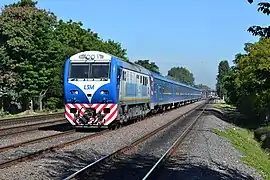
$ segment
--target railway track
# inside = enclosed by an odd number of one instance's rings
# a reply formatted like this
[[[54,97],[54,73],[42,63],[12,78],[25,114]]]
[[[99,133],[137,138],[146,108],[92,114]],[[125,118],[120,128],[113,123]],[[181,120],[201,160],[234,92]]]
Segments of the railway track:
[[[100,176],[102,180],[103,179],[107,179],[103,176],[110,178],[117,179],[123,179],[125,173],[130,173],[130,174],[138,177],[139,171],[144,171],[148,169],[151,171],[146,174],[146,179],[151,173],[151,175],[158,166],[162,160],[158,160],[155,164],[154,162],[146,165],[143,165],[142,161],[148,161],[141,158],[140,160],[134,163],[134,161],[128,161],[133,158],[124,158],[128,155],[123,155],[129,151],[134,151],[135,147],[145,142],[151,137],[155,136],[166,128],[169,127],[175,123],[181,121],[194,112],[199,107],[196,107],[177,118],[171,121],[151,132],[145,135],[137,140],[126,146],[110,154],[103,157],[92,163],[88,165],[71,175],[65,178],[65,180],[76,179],[89,179],[90,176],[92,180],[93,179],[99,179]],[[204,109],[191,123],[177,140],[178,143],[182,140],[199,118],[199,116],[203,113]],[[123,171],[121,172],[117,172],[116,169],[119,165]],[[129,165],[133,166],[132,168],[128,169],[127,166]],[[206,106],[204,104],[200,106],[200,108]],[[168,150],[166,153],[170,152],[172,150]],[[133,167],[137,166],[135,171]],[[165,155],[160,158],[164,159]],[[173,147],[177,146],[175,143]],[[131,169],[133,169],[132,171],[128,171]],[[107,177],[106,174],[110,174]],[[133,176],[129,178],[134,178]],[[137,158],[135,157],[133,160]]]
[[[55,125],[63,123],[67,123],[65,119],[61,118],[59,119],[55,119],[47,121],[37,123],[21,125],[17,126],[14,126],[3,128],[0,129],[0,137],[2,137],[16,134],[21,133],[27,132],[30,131],[39,130],[37,129],[45,126],[48,125]]]
[[[157,176],[166,161],[177,149],[180,144],[184,139],[188,133],[192,130],[192,128],[196,123],[200,117],[201,117],[204,112],[206,108],[207,107],[205,107],[190,125],[185,130],[177,139],[173,144],[159,159],[154,165],[142,179],[142,180],[151,179],[156,179]]]
[[[41,115],[29,116],[16,118],[12,118],[0,119],[0,127],[2,126],[6,126],[10,125],[26,123],[33,122],[37,122],[41,120],[39,119],[48,120],[53,119],[62,118],[64,117],[64,113],[62,112],[58,112],[60,113],[47,114]]]
[[[0,167],[1,169],[4,168],[9,167],[16,164],[39,156],[48,153],[53,152],[58,149],[59,149],[75,144],[83,141],[88,140],[97,136],[99,136],[111,130],[106,129],[108,130],[103,130],[103,131],[88,135],[87,135],[83,137],[68,141],[57,145],[51,146],[47,148],[22,156],[21,157],[10,160],[3,162],[0,163]],[[25,142],[27,145],[27,143],[29,144],[34,143],[34,141],[40,141],[40,139],[37,139],[32,142]],[[70,132],[65,132],[68,133],[72,133],[72,131],[68,131]],[[11,148],[13,147],[9,147],[7,148]],[[46,137],[49,138],[51,137]]]
[[[112,131],[108,129],[97,133],[88,135],[81,138],[74,139],[67,142],[62,143],[58,145],[50,146],[50,147],[39,150],[33,153],[30,153],[26,155],[22,156],[18,158],[13,158],[15,159],[5,161],[0,163],[0,168],[4,168],[9,167],[16,164],[39,156],[48,153],[53,152],[58,149],[59,149],[78,143],[83,141],[88,140],[97,136],[99,136],[106,133],[107,132]],[[8,150],[19,147],[24,146],[45,140],[46,140],[54,138],[61,136],[72,134],[76,130],[72,130],[66,132],[40,138],[18,143],[4,147],[0,148],[0,152],[8,151]],[[186,113],[181,116],[184,116],[192,111],[192,110],[191,110]],[[166,125],[168,125],[174,122],[171,122]],[[166,126],[161,127],[164,129],[165,127]],[[40,124],[42,123],[38,123],[36,124]],[[145,120],[148,119],[147,117]],[[197,108],[192,109],[194,110],[195,109]],[[51,126],[51,121],[50,124]],[[3,128],[6,129],[8,128]],[[150,134],[149,137],[151,136]],[[0,136],[1,138],[1,134]]]
[[[30,140],[28,141],[20,142],[15,144],[7,145],[9,146],[0,147],[0,152],[2,152],[7,151],[14,148],[21,147],[31,144],[46,140],[47,140],[59,137],[68,135],[72,134],[76,132],[75,130],[70,130],[65,132],[54,134],[52,135],[39,138]]]

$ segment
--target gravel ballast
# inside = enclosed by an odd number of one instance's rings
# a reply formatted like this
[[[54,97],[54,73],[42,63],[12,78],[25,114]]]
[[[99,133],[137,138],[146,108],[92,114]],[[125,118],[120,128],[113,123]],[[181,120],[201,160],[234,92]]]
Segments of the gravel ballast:
[[[41,141],[34,144],[30,144],[25,146],[14,148],[0,153],[0,162],[1,163],[18,158],[29,154],[34,153],[43,149],[44,149],[57,145],[77,139],[90,135],[89,133],[75,133],[77,132],[67,135],[58,137],[51,139]]]
[[[111,179],[112,176],[114,180],[129,179],[142,179],[152,167],[158,160],[169,148],[175,141],[194,120],[199,115],[200,111],[194,111],[184,118],[180,118],[176,120],[176,121],[148,139],[132,148],[128,151],[113,158],[101,165],[95,170],[91,169],[87,170],[84,174],[80,176],[84,179]]]
[[[59,123],[60,120],[60,123],[62,119],[62,123],[66,121],[64,118],[56,118],[54,119],[47,120],[43,120],[41,119],[40,121],[28,122],[16,124],[12,124],[4,126],[1,126],[0,130],[8,128],[17,128],[23,126],[28,126],[33,125],[32,127],[38,126],[36,127],[38,127],[42,125],[42,126],[46,125],[55,124]],[[49,124],[44,124],[38,125],[41,123],[47,123]]]
[[[171,111],[162,115],[158,115],[136,123],[122,128],[91,139],[74,145],[63,149],[51,154],[47,154],[42,158],[36,159],[32,161],[24,162],[8,168],[0,170],[0,179],[17,179],[15,178],[24,179],[53,179],[51,178],[61,179],[69,175],[79,169],[99,158],[116,150],[132,142],[138,138],[148,133],[170,121],[178,117],[182,114],[191,109],[203,103],[203,100]]]
[[[233,128],[233,126],[221,120],[215,116],[209,113],[204,115],[187,136],[187,137],[179,147],[179,148],[172,156],[167,162],[165,166],[159,174],[159,179],[179,179],[179,178],[188,180],[193,179],[232,179],[263,179],[256,171],[254,168],[249,167],[243,163],[240,159],[243,156],[232,145],[229,140],[224,137],[219,136],[212,132],[212,129],[217,129],[223,131],[227,128]]]
[[[72,128],[68,125],[70,124],[61,124],[57,125],[53,125],[45,127],[39,130],[27,131],[28,132],[19,133],[11,135],[4,136],[0,138],[0,143],[1,141],[0,147],[3,147],[14,144],[31,140],[48,136],[56,134],[70,130]]]
[[[24,133],[20,133],[22,134],[17,135],[2,137],[0,141],[1,143],[0,147],[3,147],[18,143],[30,140],[44,137],[60,133],[62,132],[50,131],[39,131],[37,130],[35,131]]]

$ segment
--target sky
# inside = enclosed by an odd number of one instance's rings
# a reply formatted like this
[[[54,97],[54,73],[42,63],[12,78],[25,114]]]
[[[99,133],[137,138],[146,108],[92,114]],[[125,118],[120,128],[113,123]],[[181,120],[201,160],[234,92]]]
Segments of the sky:
[[[251,5],[245,0],[209,0],[205,1],[199,0],[197,1],[161,0],[77,0],[38,0],[38,7],[52,11],[60,19],[66,20],[80,21],[84,24],[84,28],[89,28],[93,31],[98,33],[101,38],[105,39],[112,39],[121,43],[123,47],[127,49],[127,53],[130,60],[134,61],[140,59],[148,59],[156,63],[159,67],[162,74],[167,75],[168,70],[172,67],[181,66],[185,67],[191,71],[194,75],[196,84],[202,83],[215,88],[218,65],[221,60],[228,60],[230,65],[233,65],[232,61],[237,53],[243,52],[244,43],[257,41],[258,38],[247,32],[248,27],[255,25],[269,25],[267,22],[267,16],[257,12],[257,8],[256,3]],[[0,6],[11,3],[17,2],[17,0],[1,0]]]

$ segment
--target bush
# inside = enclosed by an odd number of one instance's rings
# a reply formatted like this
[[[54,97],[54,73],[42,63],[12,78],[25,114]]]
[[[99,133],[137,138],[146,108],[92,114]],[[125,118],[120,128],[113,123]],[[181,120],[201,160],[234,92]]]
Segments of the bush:
[[[0,109],[0,117],[4,117],[8,115],[10,114],[6,111],[1,111]]]
[[[60,107],[62,107],[62,104],[59,98],[54,97],[50,97],[49,99],[48,97],[46,108],[51,109],[49,110],[54,110]]]

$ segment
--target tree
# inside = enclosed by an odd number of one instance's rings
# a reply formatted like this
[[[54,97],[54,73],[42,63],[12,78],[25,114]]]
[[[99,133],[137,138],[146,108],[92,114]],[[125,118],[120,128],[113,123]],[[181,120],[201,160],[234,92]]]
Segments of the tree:
[[[224,79],[223,79],[228,73],[230,68],[227,60],[226,60],[219,62],[218,71],[217,79],[216,90],[219,97],[223,97],[226,93],[224,87]]]
[[[42,103],[42,98],[46,95],[40,92],[46,92],[50,85],[50,79],[54,77],[55,66],[54,59],[51,58],[55,52],[53,48],[53,36],[52,31],[56,24],[56,18],[53,13],[35,7],[36,3],[30,0],[23,0],[9,6],[5,6],[0,17],[0,21],[1,43],[5,50],[10,60],[9,62],[11,67],[9,70],[9,74],[16,74],[16,80],[17,84],[14,88],[18,94],[18,97],[22,99],[27,103],[26,96],[32,101],[35,97],[39,97],[39,103]]]
[[[89,29],[86,30],[81,27],[83,26],[82,22],[75,22],[71,20],[64,22],[63,20],[59,20],[53,32],[53,38],[55,41],[53,46],[57,53],[52,58],[56,60],[55,63],[56,70],[55,71],[55,76],[51,80],[52,85],[48,91],[48,95],[45,99],[47,102],[47,108],[54,109],[62,107],[63,93],[63,77],[64,63],[68,57],[72,55],[81,51],[92,50],[101,50],[103,41],[98,37],[98,34],[93,32]]]
[[[104,47],[103,51],[107,53],[109,53],[117,57],[121,58],[126,61],[128,60],[127,55],[126,57],[127,53],[127,50],[122,48],[120,43],[110,39],[104,42]]]
[[[20,0],[22,1],[17,1],[19,2],[15,3],[8,5],[4,6],[7,8],[8,7],[27,7],[25,6],[31,7],[35,7],[37,5],[37,1],[29,0]]]
[[[187,69],[183,67],[175,67],[171,68],[168,72],[168,76],[170,76],[174,78],[176,80],[182,83],[190,85],[194,85],[194,78],[193,73],[192,73]]]
[[[199,85],[194,85],[195,88],[203,90],[211,90],[211,88],[206,85],[202,84],[197,84]]]
[[[139,61],[135,61],[134,63],[139,65],[153,72],[160,74],[159,69],[159,68],[154,62],[150,62],[150,60],[137,60]]]
[[[270,37],[270,26],[266,27],[257,26],[253,26],[251,27],[247,30],[253,34],[253,35],[263,37]],[[258,4],[258,11],[262,12],[264,14],[269,15],[270,13],[270,3],[268,2],[261,2],[259,3]],[[249,3],[253,3],[253,0],[248,0]]]
[[[249,43],[245,44],[245,54],[237,54],[234,61],[235,65],[224,78],[224,87],[226,91],[229,102],[235,105],[241,113],[252,119],[248,122],[254,125],[260,125],[265,118],[266,115],[269,114],[270,108],[270,63],[269,59],[270,53],[270,39],[264,38],[255,43]]]
[[[121,44],[111,39],[107,40],[101,39],[98,34],[88,29],[84,29],[82,22],[74,22],[70,20],[66,22],[60,19],[57,23],[56,17],[53,13],[36,7],[37,2],[30,0],[21,0],[16,3],[5,5],[0,15],[0,91],[5,94],[6,104],[10,104],[10,101],[21,102],[25,111],[29,106],[29,101],[34,102],[39,101],[39,109],[42,110],[44,101],[46,106],[53,109],[58,108],[62,108],[63,92],[63,75],[64,63],[67,58],[76,53],[90,50],[103,51],[126,60],[126,49],[122,48]]]

